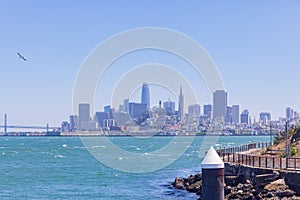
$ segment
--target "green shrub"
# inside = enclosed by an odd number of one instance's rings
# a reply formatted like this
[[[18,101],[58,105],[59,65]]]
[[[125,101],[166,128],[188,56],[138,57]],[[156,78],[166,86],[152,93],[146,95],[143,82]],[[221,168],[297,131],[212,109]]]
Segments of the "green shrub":
[[[297,156],[298,154],[298,150],[295,146],[291,146],[290,149],[290,155],[293,156]]]

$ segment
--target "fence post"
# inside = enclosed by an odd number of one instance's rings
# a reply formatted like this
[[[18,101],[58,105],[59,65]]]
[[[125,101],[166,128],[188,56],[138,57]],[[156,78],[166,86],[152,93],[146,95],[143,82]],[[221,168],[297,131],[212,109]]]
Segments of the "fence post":
[[[261,157],[259,157],[259,168],[261,165]]]
[[[282,168],[282,158],[280,156],[280,171]]]
[[[268,164],[267,160],[267,157],[265,157],[265,168],[267,168],[267,162]]]

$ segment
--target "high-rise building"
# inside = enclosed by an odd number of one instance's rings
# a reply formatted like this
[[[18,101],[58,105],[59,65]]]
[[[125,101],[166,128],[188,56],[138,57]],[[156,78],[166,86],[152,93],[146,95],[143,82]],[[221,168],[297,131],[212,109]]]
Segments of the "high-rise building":
[[[239,117],[240,119],[239,106],[240,105],[232,105],[232,123],[235,124],[239,124],[240,122]]]
[[[113,112],[114,114],[114,108],[113,108],[109,105],[105,106],[104,107],[104,112],[108,113],[109,115],[109,119],[114,119]]]
[[[146,106],[146,108],[149,112],[150,108],[150,98],[149,85],[147,83],[143,83],[142,87],[141,98],[141,104],[145,104]]]
[[[70,131],[74,131],[78,129],[78,116],[76,115],[70,115],[69,117]]]
[[[175,102],[174,102],[170,100],[167,100],[169,101],[163,102],[163,107],[166,111],[166,114],[169,115],[174,115],[175,113]]]
[[[142,116],[147,113],[147,106],[146,104],[138,103],[129,103],[129,111],[130,117],[134,118],[138,118]]]
[[[209,119],[210,120],[211,120],[212,114],[212,105],[208,104],[203,106],[203,111],[204,115],[208,117]]]
[[[224,122],[225,118],[226,118],[227,102],[227,93],[223,90],[216,90],[213,94],[213,119],[218,122]]]
[[[292,110],[289,106],[287,109],[286,107],[286,120],[290,120],[294,118],[294,113],[293,108]]]
[[[260,122],[264,124],[265,126],[271,119],[271,114],[267,112],[261,112],[260,115]]]
[[[198,118],[200,115],[200,106],[199,104],[195,104],[193,105],[189,105],[188,108],[188,116],[191,118]]]
[[[129,112],[129,104],[128,106],[129,102],[129,99],[124,99],[123,102],[123,111],[127,113]]]
[[[180,86],[180,93],[178,99],[178,116],[180,120],[182,120],[184,116],[184,97],[182,91],[182,86]]]
[[[95,113],[96,120],[98,124],[98,128],[104,128],[106,124],[105,125],[105,120],[109,119],[109,113],[107,112],[96,112],[96,115]]]
[[[229,124],[232,124],[232,107],[231,106],[227,106],[226,113],[226,115],[225,122]]]
[[[246,109],[242,112],[241,117],[241,123],[244,124],[249,124],[249,111]]]
[[[88,103],[82,103],[80,104],[79,105],[79,129],[81,130],[85,130],[89,129],[90,117],[90,104]]]

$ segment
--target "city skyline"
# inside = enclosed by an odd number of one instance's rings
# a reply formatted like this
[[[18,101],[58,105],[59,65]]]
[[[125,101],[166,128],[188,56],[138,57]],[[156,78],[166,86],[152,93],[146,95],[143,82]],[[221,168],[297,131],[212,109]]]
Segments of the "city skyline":
[[[95,2],[88,4],[79,2],[59,1],[46,2],[26,1],[2,1],[0,8],[1,25],[2,29],[0,40],[2,44],[0,48],[1,77],[0,82],[3,95],[0,101],[0,115],[8,114],[10,124],[47,124],[58,125],[72,112],[72,99],[73,85],[81,64],[94,47],[109,37],[120,32],[139,27],[161,27],[176,30],[187,35],[203,46],[217,66],[229,95],[228,100],[229,105],[240,104],[240,112],[247,108],[251,115],[259,119],[259,112],[270,112],[273,118],[284,117],[287,106],[300,111],[300,96],[295,92],[298,88],[296,81],[300,72],[298,54],[300,50],[300,3],[296,1],[253,1],[245,3],[240,3],[232,1],[215,3],[194,1],[186,2],[175,2],[167,1],[154,4],[150,1],[138,2]],[[172,67],[189,80],[197,96],[199,105],[212,103],[212,94],[208,93],[204,81],[198,77],[190,65],[173,55],[162,52],[148,51],[131,53],[119,59],[106,73],[95,94],[97,101],[95,105],[96,110],[110,104],[111,91],[121,76],[134,66],[149,62],[164,63]],[[158,96],[164,96],[163,91],[157,91]],[[20,59],[18,53],[25,57],[27,61]],[[171,95],[172,100],[176,100],[178,93],[175,97]],[[190,104],[185,102],[185,108]],[[156,99],[152,101],[157,103]]]

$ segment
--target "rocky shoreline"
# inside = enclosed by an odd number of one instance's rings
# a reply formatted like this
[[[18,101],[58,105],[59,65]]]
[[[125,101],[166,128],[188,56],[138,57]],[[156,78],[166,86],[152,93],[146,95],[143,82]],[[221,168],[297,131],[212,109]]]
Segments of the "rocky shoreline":
[[[300,200],[300,184],[298,178],[300,177],[300,173],[293,174],[289,174],[289,172],[279,172],[271,170],[265,170],[246,167],[244,166],[228,164],[226,162],[225,169],[225,179],[224,194],[226,200],[240,199],[245,200],[283,200],[281,199],[290,200]],[[201,200],[202,188],[202,176],[199,172],[198,174],[192,175],[187,178],[176,178],[172,185],[175,189],[184,190],[199,195],[199,200]],[[290,180],[292,176],[295,180]]]

